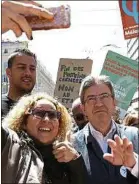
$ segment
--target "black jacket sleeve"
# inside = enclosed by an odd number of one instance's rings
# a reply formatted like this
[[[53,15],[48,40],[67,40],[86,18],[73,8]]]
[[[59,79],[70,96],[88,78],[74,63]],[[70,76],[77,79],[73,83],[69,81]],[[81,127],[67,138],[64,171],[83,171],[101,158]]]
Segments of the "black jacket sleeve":
[[[68,163],[67,162],[70,174],[70,176],[71,184],[86,184],[88,183],[87,179],[88,181],[87,173],[87,169],[86,169],[84,161],[81,155],[75,160],[73,160]]]
[[[7,129],[3,127],[3,126],[2,124],[1,131],[1,151],[2,151],[7,141],[7,136],[8,138],[9,133]]]
[[[139,184],[139,179],[138,179],[136,184]]]
[[[129,184],[136,184],[138,180],[138,178],[137,178],[131,174],[131,172],[127,170],[127,179]]]

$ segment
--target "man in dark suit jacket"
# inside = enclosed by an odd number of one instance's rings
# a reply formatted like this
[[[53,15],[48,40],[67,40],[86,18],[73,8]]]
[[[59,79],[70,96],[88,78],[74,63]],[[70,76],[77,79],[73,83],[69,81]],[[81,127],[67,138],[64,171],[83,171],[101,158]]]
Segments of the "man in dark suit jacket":
[[[114,91],[113,87],[111,82],[107,76],[98,76],[100,77],[87,76],[83,81],[81,85],[79,94],[85,115],[88,117],[89,123],[81,130],[75,134],[72,141],[75,147],[82,155],[84,159],[88,172],[88,179],[87,183],[90,184],[136,184],[138,175],[136,175],[135,166],[137,169],[137,159],[133,151],[138,154],[138,129],[134,127],[128,127],[121,125],[116,124],[116,122],[112,119],[112,115],[115,109],[116,103]],[[130,165],[126,165],[123,159],[129,152],[123,152],[124,145],[126,140],[127,147],[133,144],[133,150],[132,150],[129,158],[127,158],[131,160]],[[120,162],[113,160],[118,158],[120,158],[122,155]],[[115,154],[115,148],[117,152],[119,154]],[[118,146],[114,148],[114,144]],[[128,138],[124,138],[125,135]],[[132,144],[129,142],[131,140]]]

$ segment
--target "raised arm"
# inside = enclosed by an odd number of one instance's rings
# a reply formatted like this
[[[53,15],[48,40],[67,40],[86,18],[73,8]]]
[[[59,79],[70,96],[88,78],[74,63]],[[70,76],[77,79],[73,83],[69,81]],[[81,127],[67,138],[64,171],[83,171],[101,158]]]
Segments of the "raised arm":
[[[16,37],[18,37],[22,35],[22,32],[25,32],[28,38],[28,39],[32,40],[33,39],[32,34],[32,30],[30,26],[25,18],[26,15],[36,15],[40,17],[43,17],[49,20],[52,20],[53,18],[53,14],[48,11],[40,6],[39,4],[32,1],[18,1],[20,2],[14,1],[3,1],[2,4],[2,33],[4,33],[10,30],[11,30],[15,33]]]

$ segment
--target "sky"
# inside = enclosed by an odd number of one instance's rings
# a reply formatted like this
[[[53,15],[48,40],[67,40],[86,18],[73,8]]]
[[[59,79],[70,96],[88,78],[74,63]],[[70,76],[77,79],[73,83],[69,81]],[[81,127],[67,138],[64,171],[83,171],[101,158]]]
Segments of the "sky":
[[[119,8],[118,1],[39,1],[39,3],[46,7],[53,7],[61,5],[66,4],[70,5],[71,9],[71,24],[70,28],[66,29],[62,29],[42,31],[33,31],[33,40],[29,42],[29,49],[35,53],[40,61],[47,69],[52,75],[52,79],[56,82],[58,66],[60,58],[84,58],[89,57],[93,59],[93,67],[92,72],[94,75],[98,75],[102,67],[103,62],[105,58],[105,54],[107,49],[102,49],[104,45],[111,44],[117,45],[119,48],[112,48],[117,52],[126,55],[127,48],[126,47],[126,42],[124,39],[122,25],[121,17]],[[12,41],[28,41],[24,33],[20,38],[16,38],[13,32],[10,31],[2,35],[2,39],[8,39]]]

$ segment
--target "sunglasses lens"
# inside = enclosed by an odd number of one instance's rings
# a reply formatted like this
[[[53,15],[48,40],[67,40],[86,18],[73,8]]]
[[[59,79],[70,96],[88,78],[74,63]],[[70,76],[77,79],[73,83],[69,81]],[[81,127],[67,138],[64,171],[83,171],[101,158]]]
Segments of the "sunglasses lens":
[[[59,119],[60,119],[61,115],[61,113],[56,111],[50,111],[40,110],[36,109],[35,111],[35,108],[32,112],[32,116],[33,115],[39,118],[45,118],[43,117],[48,116],[50,120],[51,119],[56,119],[54,118]]]
[[[49,118],[52,119],[58,118],[57,117],[57,112],[55,111],[48,111],[47,113]]]
[[[39,110],[35,110],[31,113],[37,117],[42,118],[45,116],[46,112],[47,111]]]

